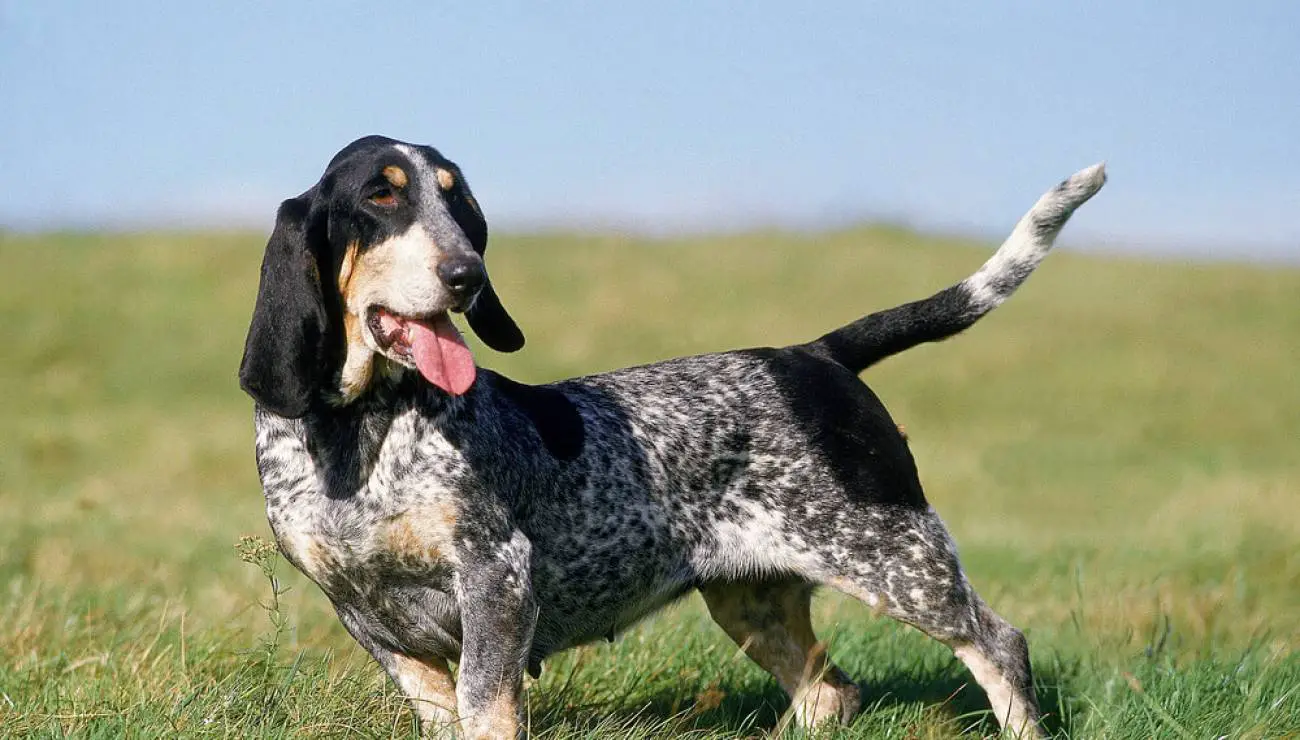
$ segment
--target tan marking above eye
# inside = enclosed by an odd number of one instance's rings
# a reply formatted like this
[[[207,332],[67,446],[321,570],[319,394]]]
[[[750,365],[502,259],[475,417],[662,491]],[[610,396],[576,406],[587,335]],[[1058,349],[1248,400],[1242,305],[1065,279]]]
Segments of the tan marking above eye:
[[[408,177],[405,171],[399,167],[394,165],[386,166],[382,171],[383,176],[394,188],[404,188],[408,183]]]
[[[436,169],[436,176],[439,186],[444,190],[449,190],[455,185],[455,177],[449,170],[441,168]]]

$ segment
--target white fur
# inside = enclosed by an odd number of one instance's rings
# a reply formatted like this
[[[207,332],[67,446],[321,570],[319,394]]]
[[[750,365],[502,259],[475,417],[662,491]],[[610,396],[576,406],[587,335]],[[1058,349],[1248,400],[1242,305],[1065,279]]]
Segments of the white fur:
[[[985,690],[994,714],[1006,733],[1016,738],[1038,737],[1040,734],[1035,724],[1030,718],[1030,712],[1024,701],[1008,679],[1002,673],[994,662],[989,659],[972,644],[954,648],[954,653],[970,670],[979,685]]]
[[[416,222],[405,232],[376,245],[357,258],[357,265],[353,270],[382,274],[384,279],[367,282],[349,297],[349,311],[361,317],[365,317],[367,308],[380,304],[398,315],[419,316],[445,310],[452,304],[452,298],[443,286],[436,273],[438,249],[435,241],[422,224]],[[367,330],[366,343],[378,352],[379,348]]]
[[[785,513],[765,507],[761,503],[736,496],[729,496],[727,500],[745,513],[733,519],[718,519],[713,524],[712,544],[695,553],[700,572],[711,577],[736,577],[758,573],[780,573],[807,572],[816,567],[816,558],[801,537],[788,535],[788,528],[784,526]]]
[[[974,312],[982,314],[1000,305],[1010,294],[1015,285],[999,290],[997,285],[1019,268],[1025,277],[1046,256],[1069,215],[1099,191],[1106,181],[1104,161],[1080,171],[1043,195],[1020,220],[1010,235],[997,251],[977,272],[962,283],[970,293]],[[1042,228],[1042,223],[1055,223],[1055,228]]]

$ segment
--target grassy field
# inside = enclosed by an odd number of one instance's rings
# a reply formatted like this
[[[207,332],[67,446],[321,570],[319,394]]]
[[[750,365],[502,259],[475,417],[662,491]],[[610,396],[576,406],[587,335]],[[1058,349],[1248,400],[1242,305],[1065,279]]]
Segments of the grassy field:
[[[909,433],[929,496],[960,542],[969,575],[991,605],[1028,632],[1048,725],[1062,737],[1297,737],[1300,729],[1300,271],[1102,259],[1054,253],[1017,296],[965,336],[890,360],[866,375]],[[264,242],[257,236],[0,236],[0,318],[4,325],[0,436],[0,733],[12,736],[413,736],[413,717],[379,670],[344,634],[323,596],[284,563],[276,564],[278,601],[266,576],[235,551],[240,536],[269,537],[252,458],[250,404],[234,380]],[[480,363],[535,382],[687,353],[801,341],[873,309],[927,295],[977,268],[992,248],[876,228],[814,237],[768,234],[651,242],[595,237],[497,238],[489,258],[499,291],[530,337],[527,349],[511,357],[480,350]],[[777,728],[784,701],[773,681],[743,658],[692,597],[609,644],[586,647],[553,659],[527,693],[529,721],[534,737],[728,737],[761,735]],[[929,738],[996,734],[981,692],[946,650],[832,593],[817,601],[817,621],[837,661],[864,687],[867,709],[837,737]]]

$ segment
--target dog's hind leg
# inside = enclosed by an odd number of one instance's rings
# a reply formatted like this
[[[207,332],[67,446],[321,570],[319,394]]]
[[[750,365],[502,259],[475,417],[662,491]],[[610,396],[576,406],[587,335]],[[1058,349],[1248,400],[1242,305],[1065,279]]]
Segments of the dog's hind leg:
[[[791,699],[793,718],[799,726],[810,729],[824,720],[833,719],[847,722],[859,709],[859,691],[845,674],[828,660],[824,644],[817,641],[810,619],[810,607],[813,585],[804,581],[787,579],[747,582],[717,582],[706,584],[700,589],[712,617],[752,660],[773,675]]]
[[[853,575],[830,578],[825,583],[861,600],[893,618],[913,626],[949,646],[970,671],[986,693],[994,713],[1003,730],[1016,737],[1041,737],[1040,714],[1032,679],[1027,642],[1022,633],[987,606],[966,579],[958,561],[955,546],[938,516],[932,510],[901,516],[891,513],[888,531],[876,531],[870,546],[871,557],[865,562],[834,564],[841,574],[852,571]],[[879,529],[885,529],[882,519],[872,518]]]

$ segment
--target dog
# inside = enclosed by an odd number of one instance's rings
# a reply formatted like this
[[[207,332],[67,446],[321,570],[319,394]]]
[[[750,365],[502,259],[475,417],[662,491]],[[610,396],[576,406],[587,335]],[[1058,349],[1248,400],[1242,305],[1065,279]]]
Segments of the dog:
[[[505,353],[521,349],[525,338],[496,293],[483,264],[488,226],[461,170],[435,149],[372,135],[351,143],[334,157],[315,186],[280,205],[261,268],[260,284],[239,372],[241,386],[255,401],[256,457],[270,524],[283,555],[325,592],[345,627],[409,698],[426,735],[513,739],[522,732],[521,679],[557,651],[614,635],[666,604],[698,589],[716,623],[790,695],[794,722],[805,728],[849,719],[860,709],[859,689],[828,657],[809,623],[810,596],[817,585],[835,588],[947,644],[971,670],[1003,728],[1022,737],[1042,734],[1025,637],[982,601],[963,575],[954,543],[922,492],[913,458],[898,426],[858,373],[892,354],[959,333],[1006,299],[1037,266],[1074,210],[1106,182],[1102,164],[1083,170],[1042,196],[996,253],[975,274],[931,297],[869,315],[803,345],[709,353],[534,387],[479,367],[448,314],[461,313],[486,346]]]

